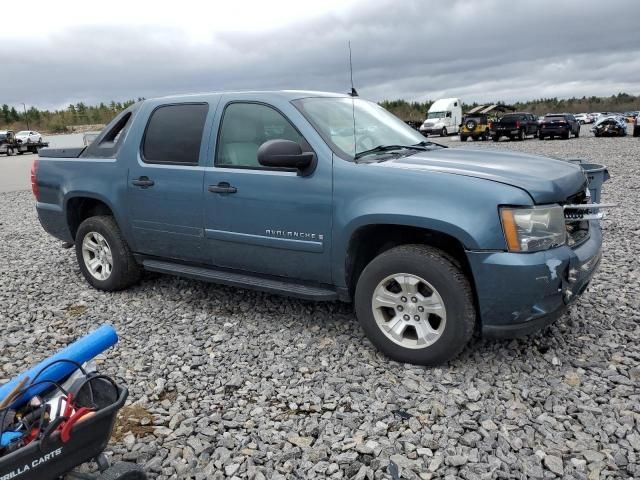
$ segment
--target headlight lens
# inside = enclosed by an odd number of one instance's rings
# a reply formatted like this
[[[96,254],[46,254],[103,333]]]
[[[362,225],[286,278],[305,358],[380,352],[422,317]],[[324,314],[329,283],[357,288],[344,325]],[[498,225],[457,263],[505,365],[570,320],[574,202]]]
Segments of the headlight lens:
[[[509,251],[516,252],[531,252],[544,250],[564,244],[566,240],[566,229],[563,208],[558,205],[540,207],[522,208],[502,207],[500,211],[503,228]]]

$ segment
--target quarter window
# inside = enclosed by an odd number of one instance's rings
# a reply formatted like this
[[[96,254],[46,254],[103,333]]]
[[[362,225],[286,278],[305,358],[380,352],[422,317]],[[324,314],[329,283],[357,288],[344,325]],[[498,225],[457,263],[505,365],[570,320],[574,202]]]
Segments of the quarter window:
[[[199,161],[199,156],[205,122],[208,110],[208,104],[178,104],[162,106],[156,109],[152,114],[146,129],[142,152],[145,163],[153,163],[187,165],[197,165]]]
[[[249,168],[262,168],[257,159],[258,148],[266,141],[276,139],[282,139],[294,141],[301,145],[303,151],[311,151],[310,147],[301,135],[283,115],[273,108],[262,104],[252,103],[231,103],[226,107],[223,117],[219,137],[215,162],[215,166]]]

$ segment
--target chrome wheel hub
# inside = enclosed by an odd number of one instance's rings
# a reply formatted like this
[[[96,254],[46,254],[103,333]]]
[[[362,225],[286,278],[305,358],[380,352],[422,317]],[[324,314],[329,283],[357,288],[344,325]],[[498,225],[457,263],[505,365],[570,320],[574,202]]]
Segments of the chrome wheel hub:
[[[441,336],[444,330],[446,322],[446,311],[443,299],[434,287],[421,277],[412,274],[398,273],[387,277],[381,281],[375,289],[372,300],[372,306],[374,318],[378,326],[385,335],[395,343],[406,348],[418,349],[427,347],[435,343]]]
[[[96,232],[89,232],[84,237],[82,245],[82,254],[85,265],[92,276],[98,280],[103,281],[109,278],[113,269],[113,259],[111,250],[105,238],[100,234]]]

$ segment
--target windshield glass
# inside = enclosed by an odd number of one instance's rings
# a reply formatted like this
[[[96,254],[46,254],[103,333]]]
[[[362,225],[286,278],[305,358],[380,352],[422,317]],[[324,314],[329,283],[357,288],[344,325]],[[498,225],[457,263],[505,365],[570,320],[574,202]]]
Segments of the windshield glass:
[[[7,138],[7,134],[3,133],[0,133],[0,140],[3,140]]]
[[[428,119],[432,119],[445,118],[447,112],[428,112],[428,116],[427,117]]]
[[[353,158],[355,154],[368,150],[381,145],[414,145],[427,140],[423,136],[396,117],[375,103],[360,99],[322,97],[299,99],[293,102],[297,107],[316,129],[326,142],[330,144],[334,150],[346,157]]]
[[[27,131],[20,131],[15,135],[27,135],[30,133]]]

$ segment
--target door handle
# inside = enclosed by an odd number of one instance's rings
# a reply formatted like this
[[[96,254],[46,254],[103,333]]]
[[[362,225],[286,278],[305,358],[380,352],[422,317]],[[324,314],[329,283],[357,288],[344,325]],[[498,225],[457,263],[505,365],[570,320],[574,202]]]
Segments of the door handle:
[[[145,176],[142,176],[137,179],[132,181],[132,185],[137,186],[144,188],[146,188],[150,187],[154,185],[154,181]]]
[[[216,185],[209,185],[208,187],[208,191],[214,193],[235,193],[237,192],[237,188],[232,186],[227,182],[220,182]]]

